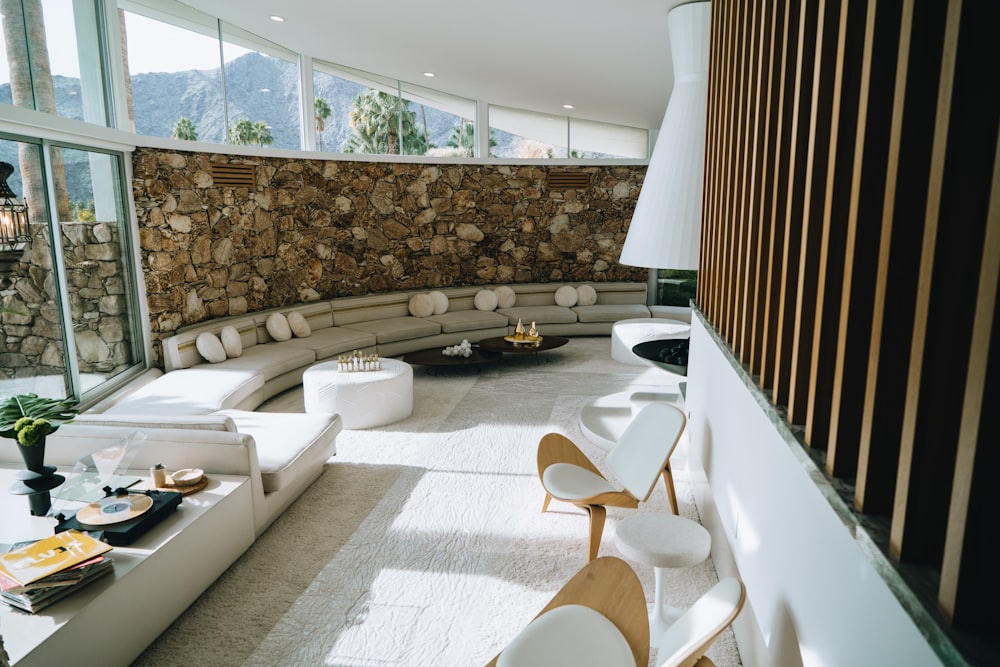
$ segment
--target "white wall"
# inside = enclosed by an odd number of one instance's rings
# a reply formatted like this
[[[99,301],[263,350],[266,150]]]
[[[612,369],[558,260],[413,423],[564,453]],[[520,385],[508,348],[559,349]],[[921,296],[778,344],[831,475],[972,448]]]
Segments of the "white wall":
[[[854,537],[848,513],[813,462],[781,425],[780,419],[758,402],[758,395],[744,384],[744,375],[698,316],[693,317],[686,402],[689,418],[691,469],[704,468],[704,493],[696,493],[703,520],[713,534],[713,556],[721,577],[735,567],[747,586],[750,616],[734,627],[745,666],[756,667],[903,665],[910,667],[943,664],[873,564],[873,558]]]

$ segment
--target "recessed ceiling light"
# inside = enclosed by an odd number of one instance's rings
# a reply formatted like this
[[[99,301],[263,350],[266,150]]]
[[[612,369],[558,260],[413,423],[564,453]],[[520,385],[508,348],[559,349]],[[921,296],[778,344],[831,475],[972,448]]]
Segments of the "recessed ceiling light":
[[[275,22],[284,22],[285,18],[281,16],[277,15],[272,15],[268,18],[271,20]]]
[[[272,89],[264,87],[266,88],[261,88],[260,87],[259,92],[264,93],[270,93]]]
[[[422,74],[426,77],[428,77],[432,78],[436,75],[432,72],[425,72]]]
[[[575,108],[574,105],[569,104],[565,104],[564,103],[563,108],[568,109],[573,109]]]

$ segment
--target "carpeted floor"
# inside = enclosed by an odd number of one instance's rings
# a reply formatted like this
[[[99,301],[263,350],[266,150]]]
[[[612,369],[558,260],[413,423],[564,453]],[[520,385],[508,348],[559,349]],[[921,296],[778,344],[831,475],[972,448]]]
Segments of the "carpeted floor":
[[[535,470],[535,450],[541,435],[554,430],[569,436],[602,467],[605,451],[585,440],[578,423],[580,407],[593,397],[651,384],[676,390],[676,377],[650,367],[628,366],[611,360],[609,337],[573,338],[566,347],[542,354],[538,366],[530,356],[507,358],[477,374],[469,369],[432,374],[415,367],[413,416],[394,425],[362,431],[342,431],[337,452],[318,481],[134,663],[141,667],[173,665],[321,665],[338,667],[483,665],[499,651],[584,563],[588,519],[575,506],[553,502],[548,513],[540,513],[543,495]],[[668,573],[669,603],[686,607],[717,580],[711,559],[700,566]],[[685,470],[683,437],[673,460],[682,515],[698,520]],[[731,630],[708,653],[718,667],[741,665]],[[303,411],[300,387],[278,396],[259,408],[266,411]],[[613,541],[615,522],[630,512],[610,507],[600,555],[620,555]],[[670,511],[661,482],[639,511]],[[653,595],[653,568],[632,562],[651,602]]]

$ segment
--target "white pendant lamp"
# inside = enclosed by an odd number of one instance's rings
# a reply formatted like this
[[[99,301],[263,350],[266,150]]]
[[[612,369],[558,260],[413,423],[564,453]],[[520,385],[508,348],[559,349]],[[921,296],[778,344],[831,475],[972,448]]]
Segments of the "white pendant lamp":
[[[674,70],[674,85],[620,257],[620,264],[640,267],[688,270],[697,269],[701,223],[707,104],[707,80],[710,22],[710,2],[695,2],[675,7],[668,15],[669,37]]]

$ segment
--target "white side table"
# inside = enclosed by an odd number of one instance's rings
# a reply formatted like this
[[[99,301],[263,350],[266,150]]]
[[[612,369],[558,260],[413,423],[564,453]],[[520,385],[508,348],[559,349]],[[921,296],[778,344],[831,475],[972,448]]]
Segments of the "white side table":
[[[621,521],[616,526],[615,543],[625,558],[654,566],[655,592],[649,615],[651,641],[657,641],[666,629],[682,614],[683,610],[666,604],[664,593],[664,573],[667,568],[681,568],[694,566],[702,562],[709,556],[711,548],[711,536],[703,526],[686,518],[659,512],[634,513]]]
[[[674,338],[689,338],[691,326],[688,322],[657,317],[620,320],[612,326],[611,341],[611,355],[614,360],[625,364],[643,366],[649,363],[633,353],[632,347],[644,341]]]
[[[322,412],[340,414],[344,429],[362,429],[389,424],[411,416],[413,408],[413,373],[411,365],[395,359],[381,358],[381,369],[376,371],[338,372],[337,360],[319,363],[307,369],[303,374],[303,391],[305,412],[310,413]]]

